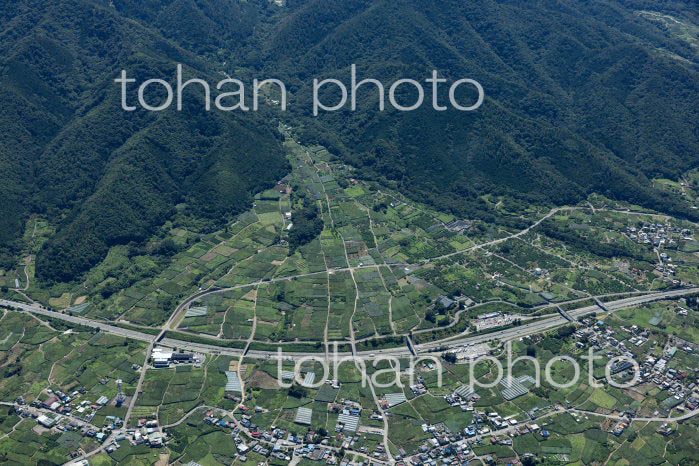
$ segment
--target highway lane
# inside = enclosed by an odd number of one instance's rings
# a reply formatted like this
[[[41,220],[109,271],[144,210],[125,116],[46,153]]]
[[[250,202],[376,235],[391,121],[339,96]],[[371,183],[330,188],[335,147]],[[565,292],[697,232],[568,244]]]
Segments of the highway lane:
[[[657,300],[654,296],[662,295],[663,299],[666,298],[681,296],[699,292],[699,287],[695,287],[693,288],[689,288],[673,290],[652,295],[637,296],[608,302],[603,304],[612,310],[615,310]]]
[[[414,346],[418,353],[440,353],[446,348],[487,342],[493,340],[506,341],[550,330],[569,323],[563,316],[557,315],[539,321],[490,333],[479,335],[458,337],[421,344]],[[102,322],[47,310],[39,306],[0,299],[0,306],[11,307],[84,326],[98,328],[102,331],[152,344],[157,340],[157,336],[122,328]],[[699,286],[625,298],[604,303],[611,312],[658,300],[699,293]],[[170,347],[174,347],[189,351],[239,357],[243,350],[165,338],[157,343]],[[411,356],[408,346],[393,348],[361,351],[356,354],[369,360],[384,356],[407,357]],[[595,305],[567,311],[575,318],[590,314],[602,313],[602,309]],[[266,351],[250,350],[245,356],[256,359],[268,359],[276,357],[276,351]],[[283,352],[284,359],[297,360],[310,355],[309,353]],[[351,352],[337,354],[342,357],[350,356]],[[323,353],[317,353],[317,356],[322,357]]]
[[[262,284],[267,284],[287,281],[329,273],[331,274],[348,271],[352,274],[356,270],[377,268],[377,264],[334,268],[321,271],[276,278],[264,278],[253,282],[222,288],[212,286],[206,289],[201,290],[189,297],[176,308],[167,323],[168,327],[178,322],[180,318],[194,301],[210,294],[220,293],[232,290],[258,286]],[[561,207],[553,208],[546,214],[524,229],[510,235],[446,254],[426,259],[416,264],[407,264],[403,263],[383,264],[392,267],[404,267],[419,268],[431,262],[499,244],[510,239],[521,237],[539,225],[544,221],[559,212],[586,209],[585,207],[575,206],[571,207]],[[330,206],[330,200],[326,194],[326,200]],[[346,249],[345,251],[346,260],[349,262]],[[349,332],[353,333],[352,325]],[[456,324],[455,320],[450,326]],[[330,219],[333,224],[332,214]]]
[[[155,341],[156,337],[149,334],[123,328],[98,321],[48,310],[38,305],[33,305],[24,303],[5,300],[0,299],[0,306],[15,308],[28,312],[88,327],[94,328],[98,328],[102,331],[128,338],[150,343]]]
[[[494,339],[504,341],[546,331],[568,323],[566,319],[559,315],[551,318],[487,334],[443,341],[438,341],[417,345],[418,351],[432,351],[445,345],[458,346],[469,344],[483,343]],[[694,287],[631,297],[604,303],[611,312],[658,300],[698,293],[699,287]],[[595,314],[603,312],[599,306],[594,305],[568,311],[572,317],[577,318],[591,314]]]

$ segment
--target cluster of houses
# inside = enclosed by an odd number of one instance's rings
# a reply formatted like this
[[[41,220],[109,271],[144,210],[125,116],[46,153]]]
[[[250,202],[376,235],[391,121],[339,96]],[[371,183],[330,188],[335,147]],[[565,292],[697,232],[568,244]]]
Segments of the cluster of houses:
[[[577,339],[576,346],[582,349],[591,348],[595,351],[600,351],[604,349],[610,350],[615,347],[622,354],[629,357],[633,357],[633,353],[628,350],[627,345],[632,345],[638,347],[643,345],[650,338],[651,333],[649,328],[641,328],[635,325],[629,328],[623,327],[619,327],[623,332],[631,334],[631,337],[624,341],[619,341],[616,332],[611,328],[606,326],[603,321],[598,321],[591,317],[588,317],[581,322],[587,326],[574,332],[574,337]]]
[[[251,451],[267,458],[276,458],[280,460],[287,461],[291,459],[285,451],[283,451],[281,446],[277,445],[263,445],[259,440],[254,440],[248,443],[249,444],[244,443],[240,436],[235,437],[236,447],[240,455],[238,459],[242,462],[247,462],[247,456]]]
[[[251,421],[251,416],[243,414],[238,426],[232,418],[227,418],[218,410],[210,410],[204,414],[204,422],[223,428],[230,429],[238,451],[240,461],[245,462],[249,453],[254,452],[266,458],[274,458],[285,461],[290,461],[290,455],[298,456],[332,465],[338,464],[342,458],[336,454],[337,448],[329,447],[330,437],[321,437],[324,435],[309,429],[306,433],[295,433],[273,426],[268,430],[261,429]],[[341,429],[336,429],[335,444],[346,450],[351,449],[369,455],[368,449],[361,445],[360,437],[356,433],[362,408],[358,402],[343,399],[334,403],[329,403],[328,411],[339,414],[338,425]],[[379,445],[371,455],[382,460],[387,457],[383,447]],[[250,440],[245,440],[241,434],[243,429]],[[261,412],[262,408],[257,407],[255,412]],[[344,466],[351,466],[346,461]]]
[[[660,253],[660,256],[662,263],[654,265],[654,268],[658,273],[662,275],[664,281],[670,282],[674,285],[683,285],[683,282],[674,278],[676,273],[677,265],[671,263],[671,258],[665,253]]]
[[[662,390],[666,391],[668,397],[662,401],[661,406],[667,410],[674,408],[681,412],[687,409],[694,410],[699,404],[699,388],[698,381],[690,379],[688,371],[670,367],[673,359],[680,350],[690,353],[694,352],[694,345],[677,338],[672,337],[662,355],[647,354],[645,358],[637,367],[628,361],[621,361],[612,365],[610,373],[631,378],[637,374],[639,384],[646,383],[652,383]],[[583,348],[590,346],[595,351],[606,351],[606,357],[625,356],[634,360],[635,356],[630,350],[629,345],[639,347],[646,343],[651,336],[651,329],[633,325],[629,327],[621,326],[619,330],[631,336],[622,342],[617,337],[617,332],[612,328],[605,326],[603,322],[595,322],[591,317],[583,321],[589,327],[578,330],[574,335],[579,340],[576,344]],[[621,422],[618,427],[623,427]],[[681,346],[672,344],[674,342]]]
[[[362,408],[361,404],[351,400],[342,399],[337,403],[332,403],[328,404],[328,411],[338,414],[338,421],[334,432],[339,433],[345,432],[351,434],[357,431],[359,425]]]
[[[423,432],[433,435],[423,443],[416,452],[409,454],[402,450],[399,459],[401,463],[416,466],[459,465],[467,466],[473,457],[472,449],[474,445],[482,444],[483,438],[488,438],[491,444],[506,446],[512,446],[514,437],[532,432],[537,432],[544,438],[549,437],[550,433],[535,423],[517,426],[518,422],[512,418],[503,419],[498,413],[474,413],[473,423],[461,432],[453,432],[442,422],[432,425],[422,424]],[[490,435],[500,429],[508,429],[508,435]],[[462,398],[457,395],[453,395],[448,398]]]
[[[459,407],[463,411],[474,411],[473,402],[478,401],[480,398],[472,388],[465,386],[458,389],[450,395],[446,396],[445,399],[452,407]]]
[[[668,396],[661,404],[668,409],[675,408],[681,412],[686,409],[695,410],[699,404],[699,387],[696,380],[690,380],[687,370],[679,370],[669,367],[670,362],[677,353],[678,348],[673,346],[664,351],[662,357],[657,358],[651,355],[647,356],[646,360],[641,366],[641,379],[645,382],[652,382],[660,388],[667,391]],[[684,402],[686,406],[679,406]]]
[[[421,377],[418,377],[415,384],[409,386],[410,389],[416,397],[427,393],[428,391],[427,387],[426,387],[424,378],[420,376]]]
[[[163,446],[167,440],[166,434],[162,433],[156,420],[139,419],[138,426],[134,428],[129,428],[123,433],[119,433],[106,448],[106,453],[111,453],[120,448],[120,443],[124,441],[128,441],[133,445],[140,445],[144,444],[154,448],[159,448]],[[83,432],[84,436],[92,437],[101,442],[107,439],[110,433],[119,428],[123,427],[123,421],[119,417],[111,416],[106,416],[108,424],[100,430],[89,429]]]
[[[331,465],[337,464],[337,458],[334,456],[332,451],[328,448],[321,445],[309,444],[301,448],[296,450],[294,455],[304,457],[313,461],[324,462]]]
[[[55,402],[50,399],[43,401],[35,401],[30,406],[25,405],[23,398],[21,396],[16,402],[18,406],[16,411],[20,417],[26,418],[33,417],[42,428],[65,432],[79,432],[82,436],[95,439],[100,442],[106,440],[113,431],[123,427],[123,420],[117,416],[105,416],[105,426],[99,428],[89,423],[92,415],[89,416],[90,420],[82,420],[72,414],[64,411],[64,414],[50,414],[46,412],[50,409],[44,405],[49,403],[53,406]],[[107,446],[106,451],[110,453],[119,447],[118,443],[126,439],[126,436],[121,435],[114,439],[113,443]],[[69,453],[73,459],[84,453],[80,450],[75,450]]]
[[[124,421],[119,416],[111,415],[104,416],[104,424],[101,428],[91,424],[99,409],[109,404],[114,400],[117,406],[119,401],[124,399],[121,389],[121,381],[117,380],[119,395],[113,399],[102,395],[94,402],[87,400],[76,401],[80,395],[88,392],[82,387],[69,394],[56,390],[47,389],[45,398],[40,397],[33,401],[30,406],[25,406],[24,398],[20,397],[16,400],[18,414],[25,417],[31,416],[36,419],[38,424],[44,428],[62,431],[78,431],[85,437],[95,438],[99,443],[107,440],[112,433],[124,427]],[[135,445],[146,444],[152,447],[161,447],[167,439],[159,427],[156,420],[140,419],[137,427],[116,436],[106,450],[109,454],[120,447],[119,443],[126,440]],[[76,457],[80,455],[80,451],[73,451],[70,456]],[[99,382],[104,384],[109,383],[106,379]]]
[[[663,224],[648,224],[638,229],[635,227],[628,227],[625,233],[628,238],[638,243],[658,248],[675,248],[682,242],[694,241],[692,230],[673,227],[671,223]],[[677,265],[672,264],[672,258],[665,252],[659,253],[660,263],[655,266],[655,270],[662,275],[665,281],[671,282],[676,285],[682,284],[682,282],[673,278],[676,272]]]
[[[651,245],[655,247],[676,247],[679,241],[693,241],[693,233],[691,230],[675,227],[670,223],[661,224],[661,222],[656,224],[646,224],[640,228],[632,227],[627,227],[626,234],[628,238],[641,244]]]
[[[76,406],[75,401],[80,395],[87,393],[85,387],[81,387],[69,394],[67,394],[59,390],[47,389],[45,399],[38,398],[31,403],[32,407],[39,408],[53,412],[59,415],[65,415],[70,416],[88,423],[91,422],[97,411],[102,407],[109,403],[111,399],[105,396],[101,396],[95,401],[82,400]],[[25,405],[23,397],[19,397],[16,401],[19,405]],[[45,416],[48,419],[52,419]]]
[[[623,420],[619,420],[613,428],[612,427],[611,433],[618,437],[619,436],[630,426],[630,420],[624,419]]]
[[[463,234],[472,227],[471,222],[464,220],[455,220],[445,225],[449,231],[459,234]]]
[[[158,424],[158,421],[146,419],[139,419],[137,428],[133,429],[128,429],[126,432],[126,437],[135,445],[145,444],[155,448],[162,447],[167,440],[167,434],[163,433]]]
[[[442,422],[432,425],[425,424],[421,426],[423,431],[432,435],[419,448],[416,452],[409,454],[402,450],[398,459],[402,460],[399,464],[415,466],[459,465],[467,465],[473,457],[472,447],[483,442],[483,438],[489,438],[491,444],[512,446],[514,437],[532,432],[537,432],[545,438],[550,434],[535,423],[523,424],[516,420],[515,416],[503,417],[495,412],[486,413],[476,411],[472,403],[481,399],[471,387],[464,386],[444,398],[451,406],[458,407],[463,411],[472,412],[473,416],[472,423],[461,431],[453,432]],[[507,432],[507,435],[495,435],[498,431]],[[530,418],[535,419],[538,413],[530,413]]]
[[[16,414],[23,418],[28,418],[30,417],[36,419],[37,423],[44,428],[49,429],[53,428],[55,426],[59,430],[72,430],[71,426],[56,425],[63,418],[60,415],[55,417],[33,410],[26,406],[24,402],[23,397],[19,397],[15,402],[19,405],[15,408]],[[80,425],[78,423],[74,423],[74,427],[77,429]]]
[[[289,462],[290,458],[281,445],[274,445],[274,443],[287,437],[287,432],[283,429],[272,427],[270,431],[266,430],[260,430],[257,425],[251,422],[251,416],[247,414],[242,414],[240,424],[244,428],[248,430],[252,441],[248,443],[244,442],[240,435],[241,430],[232,419],[219,416],[216,410],[211,410],[205,413],[204,422],[223,428],[231,429],[237,449],[240,455],[240,461],[244,462],[247,461],[247,455],[251,451],[268,458],[272,457]],[[303,441],[303,437],[297,438],[290,434],[287,447],[291,444],[295,444]],[[255,408],[255,412],[259,413],[265,411],[259,406]]]
[[[664,423],[658,428],[657,432],[663,436],[667,436],[671,435],[674,431],[673,427],[668,423]]]

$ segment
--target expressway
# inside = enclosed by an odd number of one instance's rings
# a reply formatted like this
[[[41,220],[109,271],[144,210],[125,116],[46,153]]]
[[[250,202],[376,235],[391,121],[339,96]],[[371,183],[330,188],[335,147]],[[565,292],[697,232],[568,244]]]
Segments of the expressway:
[[[102,331],[124,337],[150,343],[155,341],[157,337],[149,334],[123,328],[99,321],[48,310],[37,304],[27,304],[25,303],[0,299],[0,307],[12,308],[27,312],[68,322],[78,325],[94,328],[98,328]]]
[[[492,340],[505,341],[546,331],[569,323],[563,316],[557,314],[553,317],[523,325],[490,333],[474,336],[427,343],[417,346],[418,352],[433,351],[447,344],[453,346],[482,343]],[[699,287],[694,287],[625,298],[605,303],[606,307],[612,312],[622,309],[632,307],[646,303],[659,300],[687,295],[699,292]],[[571,316],[576,319],[585,315],[603,312],[601,308],[596,305],[592,305],[568,311]]]
[[[169,347],[174,347],[189,351],[239,357],[244,350],[190,342],[166,338],[158,341],[158,336],[119,327],[108,323],[48,310],[38,305],[5,300],[0,300],[0,306],[61,320],[75,324],[98,329],[105,332],[151,344],[157,343]],[[446,348],[483,343],[494,340],[505,341],[550,330],[569,323],[561,314],[553,314],[535,322],[493,332],[470,336],[466,335],[415,345],[416,353],[439,353]],[[699,293],[699,287],[693,287],[630,297],[607,302],[605,306],[611,312],[658,300]],[[400,347],[360,352],[356,353],[364,359],[374,359],[381,356],[408,357],[412,355],[407,345]],[[568,311],[573,318],[603,312],[599,306],[594,305]],[[273,351],[250,350],[245,356],[256,359],[268,359],[276,357],[277,353]],[[309,356],[309,353],[283,352],[284,359],[296,360]],[[352,353],[337,353],[340,357],[350,356]]]

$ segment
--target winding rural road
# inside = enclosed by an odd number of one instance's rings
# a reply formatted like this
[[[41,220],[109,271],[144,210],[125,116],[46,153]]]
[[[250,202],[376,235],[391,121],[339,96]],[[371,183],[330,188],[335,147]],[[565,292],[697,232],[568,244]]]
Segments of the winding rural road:
[[[38,305],[5,300],[0,300],[0,306],[19,310],[101,330],[105,332],[153,344],[157,343],[164,346],[175,347],[185,350],[210,354],[219,354],[233,356],[241,356],[244,350],[190,342],[162,337],[168,325],[165,325],[158,336],[123,328],[103,322],[48,310]],[[569,322],[562,316],[558,315],[507,329],[479,335],[456,337],[415,345],[417,353],[440,352],[445,348],[487,342],[493,340],[505,341],[553,329]],[[605,308],[610,312],[654,301],[699,293],[699,287],[692,287],[630,297],[604,303]],[[365,359],[374,359],[378,357],[388,355],[400,357],[411,357],[410,349],[406,346],[387,349],[355,352]],[[573,318],[604,312],[599,306],[594,305],[568,311]],[[276,351],[251,350],[244,356],[257,359],[269,359],[277,356]],[[284,357],[289,360],[297,360],[308,355],[309,353],[285,352]],[[338,353],[339,356],[347,356],[351,353]]]
[[[340,268],[286,277],[259,280],[255,282],[224,288],[209,288],[198,292],[189,297],[177,307],[156,335],[125,328],[105,322],[49,310],[40,305],[6,300],[0,300],[0,306],[24,312],[60,320],[148,343],[148,355],[156,344],[195,352],[261,359],[269,359],[277,356],[276,352],[269,351],[249,350],[250,340],[243,350],[189,342],[164,337],[167,331],[173,328],[192,303],[204,296],[236,289],[259,286],[264,283],[280,282],[329,273],[348,271],[353,276],[356,269],[376,269],[376,264]],[[505,341],[547,331],[570,322],[562,315],[545,316],[540,320],[515,327],[484,334],[472,335],[464,334],[412,346],[416,353],[440,353],[451,347],[483,343],[494,340]],[[595,296],[596,304],[568,311],[567,316],[574,319],[590,314],[607,313],[653,301],[699,293],[699,287],[693,287],[639,295],[602,303]],[[553,209],[528,227],[516,233],[450,253],[427,259],[418,264],[389,264],[400,267],[421,267],[431,262],[501,243],[524,235],[558,212],[580,209],[580,207],[561,207]],[[338,356],[358,356],[370,360],[386,356],[409,357],[413,354],[408,346],[361,352],[357,351],[352,326],[350,322],[351,353],[339,353]],[[89,458],[103,451],[126,427],[112,433],[100,447],[68,463],[73,464],[80,460]],[[130,401],[124,425],[127,425],[145,377],[147,364],[142,367],[135,394]],[[696,410],[675,418],[636,418],[635,421],[669,422],[691,418],[699,412]],[[295,361],[308,356],[308,353],[284,352],[285,359]],[[387,424],[385,425],[383,442],[388,452]],[[621,416],[608,415],[604,417],[622,420]],[[371,384],[374,401],[379,402]],[[193,413],[196,409],[189,412],[186,417]]]

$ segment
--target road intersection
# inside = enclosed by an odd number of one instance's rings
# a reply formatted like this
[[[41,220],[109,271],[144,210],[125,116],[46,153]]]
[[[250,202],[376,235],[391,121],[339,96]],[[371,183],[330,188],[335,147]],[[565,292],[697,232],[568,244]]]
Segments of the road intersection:
[[[246,350],[191,342],[165,337],[165,333],[176,320],[176,313],[163,327],[158,335],[154,335],[125,328],[101,321],[48,310],[39,305],[5,300],[0,300],[0,306],[68,322],[74,324],[99,329],[104,332],[149,343],[209,354],[217,354],[240,357]],[[462,335],[415,345],[415,353],[439,353],[449,348],[488,342],[493,340],[502,342],[551,330],[569,322],[564,317],[557,313],[533,322],[489,333],[474,335]],[[605,307],[611,312],[658,300],[669,299],[699,293],[699,287],[692,287],[630,297],[606,302]],[[413,354],[407,346],[367,351],[357,351],[356,355],[369,360],[382,356],[409,357]],[[567,311],[574,318],[605,312],[599,306],[593,305]],[[269,359],[277,356],[277,351],[249,350],[244,356],[255,359]],[[283,352],[284,358],[293,361],[309,356],[307,352]],[[348,356],[352,353],[342,352],[338,356]],[[284,345],[278,345],[283,349]]]

